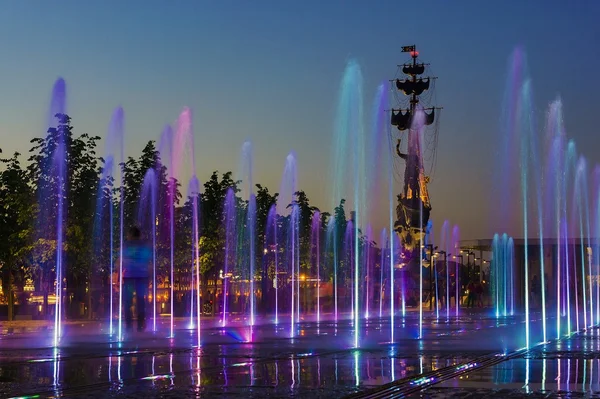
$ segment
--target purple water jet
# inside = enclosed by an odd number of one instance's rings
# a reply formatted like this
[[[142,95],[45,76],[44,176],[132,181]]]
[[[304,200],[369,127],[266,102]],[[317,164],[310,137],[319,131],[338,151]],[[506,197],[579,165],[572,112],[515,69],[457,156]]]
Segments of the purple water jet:
[[[197,346],[201,347],[201,323],[200,282],[200,263],[199,240],[199,207],[200,183],[195,174],[191,179],[189,185],[189,191],[193,208],[192,213],[192,257],[191,290],[192,304],[195,298],[196,304],[196,324]],[[194,296],[194,275],[195,277],[195,282],[196,292]],[[193,306],[191,309],[191,313],[193,316]]]
[[[122,327],[123,311],[123,255],[124,233],[124,201],[125,203],[124,192],[124,113],[122,108],[119,107],[114,110],[109,127],[107,146],[107,150],[116,147],[120,161],[120,177],[119,200],[119,299],[118,322],[118,331],[117,340],[123,341],[123,331]],[[112,278],[112,266],[111,268],[111,280]],[[111,227],[111,237],[112,235],[112,225]],[[111,303],[112,301],[112,292],[111,294]],[[111,314],[112,312],[112,304],[111,306]],[[111,221],[112,224],[112,216]],[[112,238],[111,243],[112,246]]]
[[[254,194],[253,177],[253,150],[251,141],[245,141],[242,147],[241,156],[241,179],[244,183],[242,190],[242,197],[247,199],[246,218],[246,224],[245,235],[248,241],[249,248],[243,253],[246,257],[247,267],[246,273],[249,283],[250,318],[249,322],[249,326],[254,326],[255,322],[255,309],[256,311],[254,286],[255,280],[256,246],[255,240],[256,218],[256,198]]]
[[[138,222],[144,229],[152,232],[152,247],[153,251],[152,262],[152,292],[153,314],[153,324],[152,331],[156,332],[157,329],[156,286],[157,281],[156,276],[156,243],[157,209],[157,199],[158,189],[155,169],[150,168],[145,174],[142,186],[138,215]],[[147,211],[149,207],[150,214],[148,218]]]
[[[169,277],[170,293],[170,332],[169,337],[174,337],[174,304],[173,300],[174,294],[174,211],[175,202],[177,201],[176,192],[177,183],[174,176],[173,132],[171,126],[167,125],[161,134],[159,145],[159,150],[162,155],[166,154],[168,157],[169,170],[171,174],[169,177],[167,185],[168,189],[167,205],[169,212],[168,218],[169,226],[170,261],[170,273]]]
[[[63,251],[65,240],[64,228],[66,221],[66,197],[68,188],[67,171],[67,159],[68,155],[67,148],[69,132],[66,125],[68,122],[65,115],[66,107],[66,85],[63,79],[59,77],[54,84],[52,91],[47,126],[57,126],[48,128],[46,140],[50,147],[46,165],[42,166],[42,173],[47,176],[48,180],[39,190],[40,210],[38,216],[38,233],[43,239],[52,238],[56,239],[55,270],[55,303],[53,345],[57,347],[62,336],[63,279],[65,269]],[[59,122],[55,125],[56,118]]]
[[[321,233],[321,216],[319,211],[315,211],[313,215],[311,227],[311,243],[313,247],[313,263],[316,267],[316,286],[317,306],[316,310],[317,316],[317,322],[320,322],[320,271],[321,253],[320,249]]]
[[[228,280],[230,280],[231,272],[229,271],[234,269],[229,266],[235,264],[237,242],[236,231],[237,211],[235,194],[233,188],[228,188],[226,194],[224,205],[225,239],[225,250],[224,269],[222,275],[223,293],[222,327],[226,326],[226,317],[228,306]]]
[[[266,245],[265,252],[267,256],[272,257],[273,260],[274,270],[273,284],[275,304],[274,308],[275,314],[274,321],[275,325],[279,324],[279,244],[279,239],[278,232],[279,234],[278,223],[277,206],[276,203],[271,205],[267,216],[266,229]]]
[[[460,263],[456,262],[455,275],[455,315],[458,319],[459,314],[459,310],[461,299],[461,284],[460,275],[459,264]],[[460,240],[460,231],[458,225],[454,225],[452,231],[452,238],[453,258],[462,258],[462,255],[460,255],[460,248],[459,244]],[[461,263],[462,266],[462,260]]]
[[[279,215],[286,215],[286,230],[287,234],[286,251],[285,249],[287,269],[290,277],[290,336],[293,338],[296,334],[296,324],[299,319],[299,301],[300,297],[297,283],[299,283],[299,223],[300,213],[295,198],[295,194],[297,190],[297,181],[296,160],[295,153],[290,152],[286,158],[277,205]]]

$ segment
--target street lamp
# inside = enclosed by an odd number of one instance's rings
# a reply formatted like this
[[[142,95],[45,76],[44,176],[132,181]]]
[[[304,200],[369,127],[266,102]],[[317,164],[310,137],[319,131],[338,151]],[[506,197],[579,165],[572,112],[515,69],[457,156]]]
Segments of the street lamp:
[[[461,250],[460,252],[466,255],[467,259],[467,280],[470,281],[472,277],[471,274],[471,268],[470,257],[473,256],[473,261],[474,259],[473,266],[475,266],[475,254],[473,251],[469,250]]]
[[[484,258],[474,258],[475,263],[476,262],[479,261],[479,270],[478,268],[479,274],[479,282],[483,282],[485,280],[484,276],[483,265],[487,263],[488,263],[488,261],[483,259]],[[478,264],[474,263],[475,267],[477,267],[477,265]]]
[[[456,314],[458,317],[458,312],[460,300],[460,295],[461,291],[460,287],[461,285],[459,275],[460,277],[459,263],[456,263],[456,273],[455,277],[456,291]],[[464,262],[463,255],[455,255],[454,254],[453,259],[460,259],[460,266],[462,266]]]
[[[446,315],[448,318],[449,314],[449,295],[450,291],[449,282],[449,270],[447,258],[447,252],[443,250],[439,250],[436,255],[443,255],[443,260],[446,270],[446,308],[447,310]]]
[[[430,257],[429,258],[429,283],[430,305],[430,310],[433,310],[433,278],[432,274],[433,266],[433,258],[434,252],[438,247],[434,247],[433,244],[427,244],[423,246],[427,251],[428,248]]]

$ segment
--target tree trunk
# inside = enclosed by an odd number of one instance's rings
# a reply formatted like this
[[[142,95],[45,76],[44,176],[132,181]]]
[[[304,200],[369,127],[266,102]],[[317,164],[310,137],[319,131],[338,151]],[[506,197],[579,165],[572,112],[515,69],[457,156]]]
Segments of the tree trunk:
[[[88,274],[88,287],[87,300],[88,306],[87,304],[88,310],[88,320],[92,320],[93,315],[92,300],[93,290],[92,279],[92,275],[91,270]]]
[[[9,274],[8,283],[8,321],[12,321],[14,318],[14,297],[13,280],[13,276],[12,271],[9,267],[8,276]]]
[[[48,301],[48,290],[46,289],[44,289],[43,296],[43,313],[44,319],[47,319],[48,315],[48,310],[49,306]]]
[[[214,317],[216,312],[217,305],[218,305],[216,300],[217,296],[217,283],[218,277],[215,268],[215,272],[213,274],[214,288],[213,301],[213,305],[211,311],[211,316]]]

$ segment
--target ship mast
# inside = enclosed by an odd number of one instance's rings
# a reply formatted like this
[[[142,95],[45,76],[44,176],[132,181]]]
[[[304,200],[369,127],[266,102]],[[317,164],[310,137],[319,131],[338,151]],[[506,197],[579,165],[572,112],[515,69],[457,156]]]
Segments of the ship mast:
[[[429,179],[424,172],[422,152],[421,131],[427,126],[434,123],[436,107],[420,108],[420,96],[429,89],[431,80],[436,78],[428,77],[424,78],[420,77],[425,71],[425,64],[418,62],[418,53],[415,45],[402,47],[402,52],[409,52],[413,62],[402,65],[402,72],[406,75],[406,79],[395,79],[395,85],[398,91],[409,97],[409,109],[392,109],[391,124],[396,127],[402,132],[407,130],[407,153],[402,153],[400,149],[401,139],[398,139],[396,150],[399,157],[405,161],[404,185],[403,192],[398,196],[397,217],[395,229],[401,237],[404,247],[409,250],[414,249],[416,245],[423,242],[426,228],[430,216],[431,206],[427,186]]]

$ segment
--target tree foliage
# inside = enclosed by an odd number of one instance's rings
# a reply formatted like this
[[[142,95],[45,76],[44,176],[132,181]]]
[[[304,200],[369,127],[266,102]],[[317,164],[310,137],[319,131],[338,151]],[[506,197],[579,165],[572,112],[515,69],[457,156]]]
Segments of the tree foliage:
[[[255,214],[250,214],[249,198],[240,198],[241,181],[234,180],[230,171],[221,174],[215,170],[202,186],[201,193],[191,194],[182,202],[181,183],[170,176],[153,141],[147,142],[138,157],[130,156],[120,165],[111,165],[112,158],[104,159],[96,154],[100,138],[89,134],[76,135],[69,115],[56,114],[56,126],[49,128],[45,137],[33,139],[27,166],[23,166],[19,152],[8,158],[0,158],[0,261],[3,293],[11,292],[14,284],[21,291],[26,281],[32,280],[36,291],[44,294],[45,298],[53,292],[59,237],[63,242],[65,286],[68,294],[68,317],[78,317],[80,303],[92,304],[92,299],[104,297],[112,292],[111,283],[116,277],[121,235],[131,224],[140,226],[146,239],[154,243],[159,284],[169,284],[172,242],[176,289],[190,285],[195,259],[194,248],[197,244],[202,285],[212,281],[215,288],[223,270],[241,274],[249,270],[250,253],[254,254],[255,275],[245,277],[260,280],[264,310],[268,308],[276,272],[290,271],[290,216],[271,213],[280,197],[259,183],[255,185]],[[321,251],[320,278],[325,281],[332,281],[335,260],[339,278],[347,279],[350,267],[343,252],[347,221],[344,199],[331,213],[321,212],[317,230],[313,231],[313,217],[319,209],[312,204],[304,190],[295,191],[292,203],[284,205],[298,210],[299,252],[301,273],[316,273],[314,255],[317,248]],[[57,206],[60,197],[64,199],[64,212],[61,220]],[[196,213],[199,217],[197,243],[193,233]],[[225,203],[229,191],[232,201],[226,210]],[[143,186],[147,175],[154,176],[154,180]],[[63,226],[62,238],[58,236],[57,225]],[[276,282],[280,286],[288,283],[283,277]],[[156,202],[149,201],[148,196],[155,198]]]

